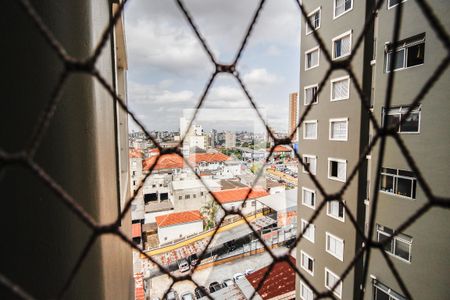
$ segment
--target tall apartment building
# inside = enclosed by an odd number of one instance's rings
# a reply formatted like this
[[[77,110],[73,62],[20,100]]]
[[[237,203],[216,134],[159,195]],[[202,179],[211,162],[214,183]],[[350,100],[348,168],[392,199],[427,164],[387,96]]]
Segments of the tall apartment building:
[[[231,132],[227,131],[226,133],[225,131],[225,145],[224,143],[225,148],[232,148],[236,147],[236,136],[235,132]]]
[[[373,113],[381,125],[384,115],[388,124],[403,118],[410,104],[436,70],[441,61],[448,55],[448,51],[439,39],[416,2],[411,0],[403,1],[403,15],[398,43],[394,46],[392,31],[399,1],[390,0],[379,10],[375,30],[376,47],[373,64]],[[450,292],[450,282],[448,275],[450,264],[448,257],[450,250],[450,225],[448,212],[439,208],[433,208],[402,232],[395,232],[398,234],[385,248],[409,291],[414,299],[447,299]],[[448,68],[402,125],[398,128],[398,132],[415,160],[424,178],[436,196],[449,197],[450,193],[449,179],[450,175],[450,128],[449,123],[450,103],[448,99],[449,91],[450,73]],[[379,197],[373,238],[380,241],[391,234],[412,215],[427,203],[427,198],[418,181],[416,176],[393,139],[387,141],[381,174],[375,174],[378,161],[379,143],[372,152],[370,173],[371,189],[379,189]],[[374,251],[371,257],[368,282],[364,299],[407,299],[407,295],[403,292],[379,251]],[[450,6],[448,1],[427,1],[448,33],[450,26],[449,16]],[[390,109],[384,108],[384,103],[391,59],[396,53],[395,72],[395,80]],[[376,176],[380,176],[381,184],[375,187]],[[368,213],[372,209],[370,198]]]
[[[302,124],[300,138],[300,153],[304,161],[328,193],[337,192],[347,179],[373,134],[369,128],[368,117],[354,86],[345,71],[335,70],[326,82],[321,92],[317,95],[318,86],[329,66],[311,32],[317,29],[334,61],[345,60],[354,50],[354,42],[361,33],[364,24],[373,8],[374,1],[337,0],[327,1],[303,0],[313,27],[303,26],[301,33],[301,55],[300,114],[310,105],[314,106]],[[352,67],[365,95],[369,95],[372,111],[381,125],[383,120],[391,122],[401,119],[411,102],[447,53],[416,3],[411,0],[399,1],[387,0],[379,10],[377,19],[365,34],[365,39],[352,61]],[[373,238],[380,240],[393,234],[404,221],[426,203],[427,199],[414,174],[394,141],[388,139],[381,174],[375,174],[378,160],[379,144],[367,158],[343,196],[346,206],[356,218],[359,228],[367,233],[372,201],[369,196],[376,190],[380,191]],[[446,212],[439,209],[433,209],[392,240],[385,248],[414,298],[421,299],[444,299],[449,292],[447,274],[450,265],[446,255],[450,249],[448,224]],[[331,288],[362,246],[362,242],[348,218],[348,213],[337,201],[326,204],[297,247],[299,270],[317,290],[323,291]],[[450,106],[446,99],[449,76],[447,70],[398,131],[436,195],[448,197],[450,190],[448,186],[450,153],[449,146],[450,128],[446,123]],[[360,299],[361,288],[365,289],[364,299],[407,299],[380,252],[374,249],[371,259],[367,286],[362,281],[362,260],[358,263],[333,292],[336,297],[342,299]],[[304,169],[299,175],[299,233],[324,199]],[[396,54],[395,79],[391,109],[384,108],[389,68],[392,56]],[[445,13],[450,7],[447,1],[429,1],[446,29],[450,23]],[[395,46],[392,42],[395,14],[401,2],[404,9],[399,41]],[[297,284],[297,294],[300,299],[314,299],[312,291],[301,278]],[[379,187],[374,184],[377,176],[381,176]]]
[[[292,133],[296,128],[298,121],[298,93],[294,92],[289,95],[289,111],[288,130],[288,134]],[[296,142],[298,138],[297,134],[296,133],[291,141]]]

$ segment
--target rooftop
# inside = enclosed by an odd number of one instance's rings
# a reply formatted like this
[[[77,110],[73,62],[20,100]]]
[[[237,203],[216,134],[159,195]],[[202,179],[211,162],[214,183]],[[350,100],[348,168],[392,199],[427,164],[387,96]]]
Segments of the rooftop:
[[[287,211],[296,210],[297,206],[297,197],[298,189],[292,189],[279,193],[273,194],[269,197],[266,197],[262,199],[258,199],[259,202],[272,209],[276,211]]]
[[[202,221],[203,218],[199,210],[192,210],[194,211],[189,211],[173,213],[168,214],[155,217],[156,221],[158,227],[164,227],[176,225],[193,222]]]
[[[197,153],[195,154],[190,154],[189,159],[190,163],[194,164],[198,162],[210,162],[208,163],[215,162],[221,162],[226,161],[231,159],[230,157],[224,154],[220,153]]]
[[[290,152],[293,150],[290,148],[282,145],[279,145],[275,146],[273,153],[274,152]]]
[[[213,194],[217,199],[220,203],[229,203],[233,202],[242,201],[247,198],[249,199],[253,199],[263,197],[269,195],[269,193],[263,189],[261,188],[255,188],[251,190],[251,189],[247,187],[245,188],[238,188],[219,191],[217,192],[213,192]]]
[[[142,237],[141,236],[142,231],[141,228],[141,224],[139,223],[135,223],[133,224],[132,225],[132,238]]]
[[[172,182],[172,187],[175,192],[175,190],[194,189],[206,189],[206,187],[210,189],[211,190],[220,190],[221,186],[217,181],[209,179],[203,180],[204,184],[203,182],[197,179],[191,179],[189,180],[177,180]]]
[[[263,299],[272,299],[284,295],[292,293],[292,297],[295,297],[295,272],[292,268],[287,262],[283,261],[279,261],[274,264],[273,268],[270,272],[263,284],[261,288],[258,292],[259,296]],[[246,278],[250,283],[254,289],[258,288],[260,282],[269,270],[270,266],[268,266],[258,270],[251,274],[246,276]],[[291,255],[289,259],[295,266],[296,260]]]
[[[182,157],[176,154],[166,154],[161,156],[153,156],[145,160],[144,161],[143,166],[144,170],[148,171],[154,165],[156,161],[157,161],[157,162],[155,167],[154,166],[154,170],[171,169],[180,169],[184,167],[184,161]],[[160,157],[159,158],[158,162],[157,160],[158,157]]]

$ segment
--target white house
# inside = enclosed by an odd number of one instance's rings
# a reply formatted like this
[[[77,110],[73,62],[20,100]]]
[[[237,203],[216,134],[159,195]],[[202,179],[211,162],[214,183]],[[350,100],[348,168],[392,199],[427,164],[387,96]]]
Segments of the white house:
[[[189,211],[173,213],[162,215],[155,218],[157,226],[158,233],[158,237],[160,245],[194,234],[199,233],[203,231],[203,218],[199,210],[192,210],[194,211]]]

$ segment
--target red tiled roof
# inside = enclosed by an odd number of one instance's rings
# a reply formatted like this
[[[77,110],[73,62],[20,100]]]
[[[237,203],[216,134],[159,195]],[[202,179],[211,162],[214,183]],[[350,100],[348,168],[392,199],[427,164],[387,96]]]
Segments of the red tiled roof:
[[[141,228],[141,224],[139,223],[134,223],[136,224],[132,224],[132,238],[139,237],[141,237],[141,232],[142,234]]]
[[[166,155],[158,156],[154,156],[147,159],[143,161],[144,170],[148,171],[155,163],[158,157],[160,157],[155,167],[154,166],[154,170],[167,169],[172,169],[183,168],[184,164],[183,158],[176,154],[164,154]]]
[[[249,199],[253,199],[269,195],[269,193],[265,190],[261,188],[254,188],[249,194],[250,188],[246,187],[244,188],[240,188],[224,190],[212,193],[220,203],[229,203],[233,202],[242,201],[247,198]]]
[[[201,221],[203,219],[201,214],[199,210],[194,210],[192,211],[188,211],[168,214],[155,217],[156,221],[158,227],[163,227],[182,224],[185,223],[189,223],[197,221]]]
[[[135,300],[145,300],[145,295],[143,277],[143,273],[137,273],[134,275],[135,283]]]
[[[275,147],[273,152],[290,152],[293,150],[285,146],[279,145],[278,145],[276,146]]]
[[[193,164],[200,162],[222,162],[230,159],[230,157],[224,154],[220,153],[197,153],[189,156],[189,161],[192,165]]]
[[[283,295],[290,292],[295,291],[295,272],[287,262],[283,261],[278,261],[280,262],[276,262],[273,268],[270,272],[263,284],[261,288],[257,291],[260,296],[264,299],[270,299],[279,296]],[[254,288],[256,289],[260,283],[266,273],[269,269],[269,266],[258,270],[251,274],[246,276],[247,279]],[[296,259],[290,256],[289,258],[291,262],[295,265]]]

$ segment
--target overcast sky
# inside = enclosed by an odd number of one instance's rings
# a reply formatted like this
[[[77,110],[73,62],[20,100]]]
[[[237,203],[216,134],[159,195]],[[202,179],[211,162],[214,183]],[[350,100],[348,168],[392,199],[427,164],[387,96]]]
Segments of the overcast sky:
[[[195,106],[208,80],[214,69],[175,2],[168,0],[131,0],[127,5],[125,12],[129,69],[128,74],[128,96],[130,108],[150,130],[178,130],[180,118],[185,110]],[[300,16],[299,11],[292,0],[267,1],[241,59],[237,67],[252,96],[267,117],[269,124],[278,130],[286,131],[288,120],[288,101],[289,93],[298,91],[299,82],[299,48]],[[224,64],[232,61],[245,33],[258,2],[253,0],[186,0],[185,5],[190,12],[217,59]],[[234,113],[251,107],[234,78],[229,75],[218,75],[206,99],[204,107],[209,109],[200,112],[199,121],[211,113],[211,109],[224,109],[230,116],[230,129],[241,129],[245,122],[237,122]],[[243,113],[243,120],[251,120],[252,116]],[[205,128],[210,130],[211,126],[209,121]],[[227,119],[223,112],[221,120]],[[255,126],[252,119],[250,127]],[[135,129],[131,123],[131,129]]]

